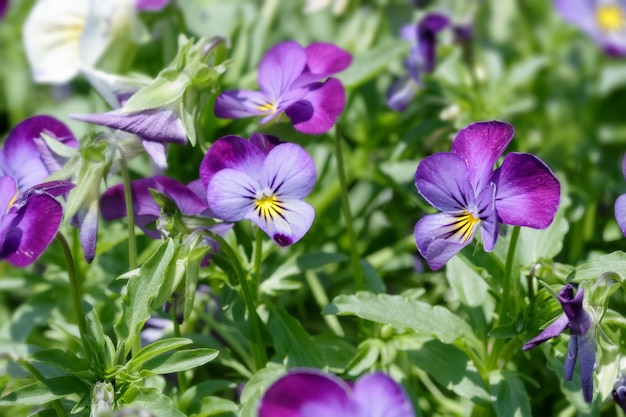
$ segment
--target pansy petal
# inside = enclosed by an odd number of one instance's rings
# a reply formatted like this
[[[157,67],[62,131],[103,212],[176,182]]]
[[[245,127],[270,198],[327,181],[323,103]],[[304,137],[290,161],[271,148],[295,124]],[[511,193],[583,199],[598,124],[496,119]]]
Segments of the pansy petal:
[[[615,203],[614,212],[616,220],[624,236],[626,236],[626,194],[621,194],[617,199]]]
[[[166,148],[164,142],[158,142],[146,140],[142,140],[141,143],[144,149],[158,168],[165,169],[167,168],[167,161]]]
[[[422,217],[417,223],[415,227],[414,234],[418,250],[427,262],[431,269],[436,270],[440,269],[450,259],[471,242],[475,231],[475,227],[470,227],[465,223],[460,221],[461,217],[457,215],[448,213],[439,213]]]
[[[572,379],[574,372],[576,359],[578,355],[578,345],[577,341],[578,335],[571,335],[568,344],[568,348],[564,362],[564,367],[565,379],[569,381]]]
[[[266,96],[273,100],[278,100],[281,96],[292,88],[294,82],[302,73],[305,67],[307,58],[304,50],[296,41],[286,41],[277,44],[268,50],[262,59],[259,66],[258,82],[261,89]]]
[[[275,99],[267,96],[263,92],[248,90],[231,90],[222,92],[216,99],[214,107],[214,113],[218,118],[233,119],[272,114],[276,113],[276,104]]]
[[[101,114],[74,114],[70,115],[71,118],[124,131],[138,135],[145,140],[183,144],[187,144],[187,136],[182,122],[174,110],[167,108],[154,109],[130,113],[125,113],[120,109]]]
[[[301,199],[307,196],[312,190],[316,181],[316,170],[315,165],[311,157],[301,146],[290,143],[283,143],[273,148],[269,153],[264,163],[260,178],[260,183],[262,187],[267,187],[271,194],[275,194],[281,198],[288,199]]]
[[[162,9],[169,4],[170,0],[135,0],[135,7],[137,10],[148,11],[158,11]]]
[[[265,153],[263,149],[241,137],[233,135],[229,135],[221,138],[214,142],[205,155],[200,165],[199,172],[203,185],[207,187],[213,175],[217,172],[227,168],[231,168],[246,172],[252,176],[256,175],[261,172],[265,157]]]
[[[95,256],[97,240],[98,224],[98,200],[96,199],[81,207],[75,216],[75,223],[79,230],[79,238],[84,254],[85,259],[87,263],[91,263]]]
[[[413,78],[407,75],[407,76],[402,77],[395,80],[390,87],[387,93],[387,104],[393,111],[404,111],[412,101],[419,90],[420,86]]]
[[[467,167],[464,161],[456,155],[449,153],[436,153],[425,158],[419,164],[415,176],[415,185],[420,195],[436,208],[442,211],[457,211],[466,209],[475,203],[474,193],[467,179],[469,174]]]
[[[496,209],[501,222],[505,224],[530,227],[540,229],[548,227],[554,219],[560,203],[560,184],[548,166],[538,158],[531,154],[509,153],[505,156],[502,166],[494,175],[492,180],[496,185]]]
[[[280,141],[278,137],[271,135],[259,133],[253,133],[250,137],[249,142],[263,151],[266,156],[274,147],[280,143]]]
[[[582,1],[560,0],[554,0],[554,4],[555,8],[562,18],[572,24],[582,29],[588,33],[592,33],[596,30],[595,13],[594,1]]]
[[[420,66],[420,70],[427,73],[434,71],[436,56],[436,37],[438,33],[449,26],[450,22],[449,18],[445,15],[438,13],[431,13],[424,17],[417,26],[417,45],[419,56]]]
[[[566,315],[562,314],[552,323],[546,328],[537,336],[526,343],[522,348],[524,350],[528,350],[550,339],[558,336],[568,327],[569,321]]]
[[[24,267],[30,265],[43,253],[55,237],[62,219],[63,213],[61,204],[53,197],[44,193],[32,193],[28,198],[27,202],[17,212],[7,231],[0,253],[0,257],[7,259],[13,266]]]
[[[264,209],[255,204],[253,209],[245,216],[255,223],[266,233],[280,246],[288,246],[300,240],[310,228],[315,215],[314,208],[304,201],[294,199],[280,200],[273,204],[271,208]]]
[[[480,190],[484,188],[489,181],[493,170],[494,164],[501,155],[512,139],[514,134],[513,127],[509,124],[497,121],[492,121],[488,122],[478,122],[469,125],[458,132],[451,146],[451,153],[458,156],[464,160],[469,170],[469,180],[476,191]]]
[[[207,187],[207,200],[209,207],[215,214],[217,218],[228,221],[239,221],[245,218],[249,213],[253,211],[256,194],[256,190],[260,189],[259,184],[247,174],[238,170],[227,168],[214,173]]]
[[[485,251],[489,252],[493,250],[497,241],[498,235],[498,217],[495,208],[495,200],[496,188],[493,183],[483,189],[479,195],[477,201],[477,207],[478,215],[481,220],[481,235],[483,242]]]
[[[558,292],[558,298],[569,321],[570,333],[573,334],[583,334],[587,332],[591,326],[592,322],[592,319],[589,313],[587,313],[583,306],[584,290],[582,287],[576,291],[575,287],[571,284],[567,284]]]
[[[329,78],[325,83],[316,83],[308,86],[309,91],[304,98],[295,103],[286,109],[285,112],[292,122],[295,129],[302,133],[311,134],[321,134],[330,130],[340,116],[345,106],[345,91],[341,82],[333,78]]]
[[[34,185],[34,186],[22,192],[18,197],[18,203],[23,197],[21,196],[26,196],[32,193],[45,193],[49,194],[54,197],[57,197],[64,194],[68,192],[76,186],[68,181],[56,180],[58,181],[51,181]]]
[[[304,48],[306,56],[306,67],[303,72],[294,83],[292,87],[305,86],[311,83],[317,82],[346,69],[352,63],[352,55],[346,51],[331,43],[315,42]]]
[[[304,417],[302,416],[315,417],[314,411],[318,411],[322,408],[335,413],[323,417],[342,416],[352,416],[349,412],[352,406],[349,396],[349,388],[347,384],[333,375],[328,375],[316,370],[301,370],[290,372],[273,383],[261,398],[258,417]]]
[[[0,0],[0,19],[3,19],[9,7],[9,0]]]
[[[578,346],[578,358],[580,370],[583,395],[584,400],[588,403],[592,403],[593,393],[593,373],[595,365],[596,350],[596,346],[593,329],[583,334],[575,336]]]
[[[6,213],[15,200],[17,196],[17,185],[15,179],[9,176],[0,176],[0,220],[2,214]]]
[[[415,415],[412,405],[406,393],[402,387],[387,375],[379,372],[365,375],[358,379],[355,384],[353,389],[354,393],[354,398],[359,408],[359,417],[414,417]]]

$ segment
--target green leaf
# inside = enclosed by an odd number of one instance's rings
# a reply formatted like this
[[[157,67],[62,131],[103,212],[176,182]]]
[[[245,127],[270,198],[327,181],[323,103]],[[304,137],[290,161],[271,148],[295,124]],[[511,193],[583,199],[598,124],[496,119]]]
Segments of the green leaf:
[[[478,272],[457,256],[451,259],[446,265],[446,277],[451,287],[454,291],[461,302],[465,305],[471,307],[483,306],[488,302],[493,308],[493,304],[488,294],[489,288],[484,279]]]
[[[302,255],[297,258],[297,264],[300,271],[304,271],[310,269],[316,269],[326,265],[346,261],[350,258],[348,256],[342,253],[328,252],[310,252]]]
[[[377,46],[362,54],[356,55],[349,68],[336,76],[348,88],[353,88],[365,82],[374,77],[380,72],[387,69],[390,62],[399,61],[403,55],[408,53],[409,43],[405,41],[397,39],[388,39]]]
[[[278,355],[287,359],[287,368],[300,367],[309,367],[322,368],[327,365],[322,350],[313,342],[311,337],[305,330],[300,322],[291,316],[282,308],[269,305],[268,310],[269,316],[267,322],[267,328],[272,337],[274,347]]]
[[[127,292],[123,299],[122,310],[122,315],[115,324],[114,328],[119,341],[125,344],[124,357],[129,352],[140,332],[143,325],[149,318],[152,311],[153,300],[161,289],[166,276],[167,270],[175,252],[175,243],[169,239],[160,244],[149,259],[130,277],[127,286]]]
[[[211,379],[189,387],[181,396],[178,403],[180,409],[184,411],[189,415],[194,414],[198,414],[200,411],[200,405],[203,398],[228,389],[232,389],[236,388],[236,384],[230,381],[224,380]]]
[[[567,281],[580,282],[584,280],[595,280],[604,274],[612,272],[618,274],[622,277],[622,281],[626,276],[626,253],[620,251],[616,251],[609,254],[600,256],[592,261],[583,264],[579,266],[568,276]]]
[[[149,374],[164,374],[180,372],[195,368],[203,365],[215,359],[220,354],[218,350],[206,348],[196,348],[198,349],[182,350],[163,354],[152,359],[144,363],[142,369],[142,373],[149,370]]]
[[[40,135],[43,140],[48,148],[54,153],[62,157],[66,158],[70,158],[76,154],[77,154],[78,150],[74,147],[65,144],[57,139],[50,136],[42,132]]]
[[[387,324],[399,330],[409,329],[418,333],[434,337],[445,343],[452,343],[460,338],[475,340],[472,330],[462,319],[444,307],[431,305],[423,302],[406,298],[398,295],[378,294],[367,292],[360,292],[355,295],[342,295],[335,298],[322,312],[324,314],[355,315],[361,318],[382,324]]]
[[[165,339],[162,339],[148,345],[141,349],[132,359],[127,362],[126,367],[129,372],[137,371],[144,362],[164,353],[193,343],[192,340],[185,338],[169,338]]]
[[[123,113],[130,113],[169,106],[182,99],[183,93],[191,81],[188,75],[169,68],[164,69],[166,70],[161,71],[155,80],[150,84],[142,88],[130,97],[129,99],[120,110]]]
[[[89,394],[89,388],[77,378],[73,376],[62,376],[35,382],[19,388],[4,397],[0,398],[0,406],[14,405],[18,404],[23,405],[35,405],[40,406],[43,404],[74,394],[81,396]]]
[[[149,411],[152,417],[186,417],[185,414],[175,408],[170,398],[161,393],[158,389],[132,386],[124,394],[119,401],[119,411],[123,410],[125,416],[134,416],[130,410],[136,410]],[[143,415],[146,413],[137,413],[137,415]]]
[[[59,369],[66,371],[69,373],[76,373],[88,369],[90,365],[85,358],[80,358],[70,351],[57,349],[47,349],[45,350],[37,351],[30,355],[30,358],[35,361],[41,362],[52,365]]]
[[[493,407],[498,417],[523,417],[531,415],[531,411],[529,398],[524,385],[516,375],[506,370],[496,370],[490,373],[489,378],[490,390],[492,397],[496,399]]]

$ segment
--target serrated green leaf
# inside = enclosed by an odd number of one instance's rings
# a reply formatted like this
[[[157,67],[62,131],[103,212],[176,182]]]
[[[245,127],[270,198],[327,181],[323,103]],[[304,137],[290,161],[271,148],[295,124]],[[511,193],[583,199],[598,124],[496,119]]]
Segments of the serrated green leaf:
[[[180,372],[195,368],[203,365],[215,359],[220,354],[218,350],[206,348],[196,348],[198,349],[182,350],[163,354],[157,357],[151,359],[143,364],[142,371],[140,374],[164,374]]]
[[[67,396],[73,394],[77,394],[81,396],[88,394],[89,388],[78,379],[72,376],[62,376],[35,382],[21,387],[1,398],[0,399],[0,406],[14,405],[18,404],[23,405],[41,405]]]
[[[621,275],[622,279],[626,278],[626,253],[620,251],[616,251],[609,254],[600,256],[592,261],[583,264],[579,266],[568,276],[567,281],[580,282],[584,280],[595,280],[604,274],[611,272]]]
[[[193,343],[192,340],[185,338],[169,338],[165,339],[162,339],[148,345],[143,348],[127,362],[126,367],[128,372],[132,372],[137,371],[144,362],[164,353]]]

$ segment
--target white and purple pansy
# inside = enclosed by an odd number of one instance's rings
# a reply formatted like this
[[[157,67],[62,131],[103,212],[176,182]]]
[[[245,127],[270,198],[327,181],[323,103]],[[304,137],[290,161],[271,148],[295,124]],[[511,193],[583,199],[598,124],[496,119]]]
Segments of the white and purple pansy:
[[[319,134],[327,132],[335,123],[345,107],[345,91],[340,81],[330,76],[346,69],[352,61],[352,55],[333,44],[317,42],[311,44],[304,48],[295,41],[284,41],[269,49],[262,59],[259,67],[258,82],[261,91],[245,90],[225,91],[217,97],[214,110],[217,117],[230,119],[257,116],[263,116],[261,123],[266,123],[284,114],[289,117],[295,129],[306,134]]]
[[[331,374],[327,374],[315,369],[300,369],[291,371],[274,382],[264,394],[260,401],[258,417],[329,417],[333,416],[352,417],[414,417],[415,413],[412,405],[404,389],[386,374],[379,372],[363,375],[353,383],[346,382]]]
[[[471,124],[458,132],[452,144],[451,151],[433,154],[420,162],[415,177],[415,184],[420,195],[441,212],[425,216],[417,222],[414,233],[418,250],[433,270],[439,269],[450,259],[471,242],[479,224],[485,251],[492,251],[498,239],[498,223],[542,229],[551,224],[558,209],[560,200],[560,184],[548,166],[534,155],[523,153],[510,153],[505,156],[500,168],[494,169],[495,164],[512,139],[514,132],[511,125],[496,120]]]
[[[216,141],[207,152],[200,166],[200,178],[207,191],[207,201],[210,208],[217,218],[232,222],[248,219],[255,223],[280,246],[288,246],[300,240],[309,229],[314,218],[314,208],[302,200],[312,191],[316,181],[316,170],[312,159],[306,151],[298,145],[290,143],[279,143],[276,138],[260,134],[253,134],[249,140],[236,136],[226,136]]]

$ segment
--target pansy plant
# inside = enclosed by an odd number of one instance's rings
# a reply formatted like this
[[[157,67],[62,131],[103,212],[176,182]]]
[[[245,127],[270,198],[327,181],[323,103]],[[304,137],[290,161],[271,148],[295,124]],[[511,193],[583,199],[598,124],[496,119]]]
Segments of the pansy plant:
[[[379,372],[363,375],[353,383],[349,384],[333,375],[324,373],[314,369],[297,369],[289,372],[274,382],[267,390],[261,399],[258,413],[258,417],[310,417],[314,416],[371,417],[414,417],[415,413],[412,405],[404,389],[386,374]]]
[[[333,126],[345,107],[345,91],[340,81],[330,76],[344,70],[350,65],[352,58],[349,53],[332,44],[319,42],[313,43],[304,48],[294,41],[284,41],[272,47],[261,60],[258,73],[258,83],[261,91],[243,90],[225,91],[217,97],[214,109],[216,116],[222,118],[239,118],[255,116],[263,116],[261,123],[266,123],[284,114],[289,117],[295,129],[306,134],[320,134],[326,132]]]
[[[316,170],[312,159],[306,151],[298,145],[289,143],[279,143],[276,138],[260,134],[253,134],[249,140],[236,136],[226,136],[216,141],[207,152],[200,166],[200,178],[207,191],[206,196],[209,207],[218,219],[233,222],[249,219],[265,232],[280,246],[288,246],[300,240],[311,226],[314,216],[314,208],[302,200],[313,190],[316,179]]]
[[[500,167],[494,170],[494,166],[512,139],[514,132],[511,125],[497,121],[474,123],[460,130],[453,141],[450,152],[437,153],[427,157],[419,163],[415,177],[415,184],[421,196],[441,212],[427,215],[417,222],[414,233],[418,250],[433,270],[438,269],[473,240],[476,230],[480,227],[485,251],[492,251],[498,239],[498,223],[542,229],[548,227],[552,222],[559,206],[560,196],[560,184],[548,166],[534,155],[523,153],[510,153],[505,156]]]

